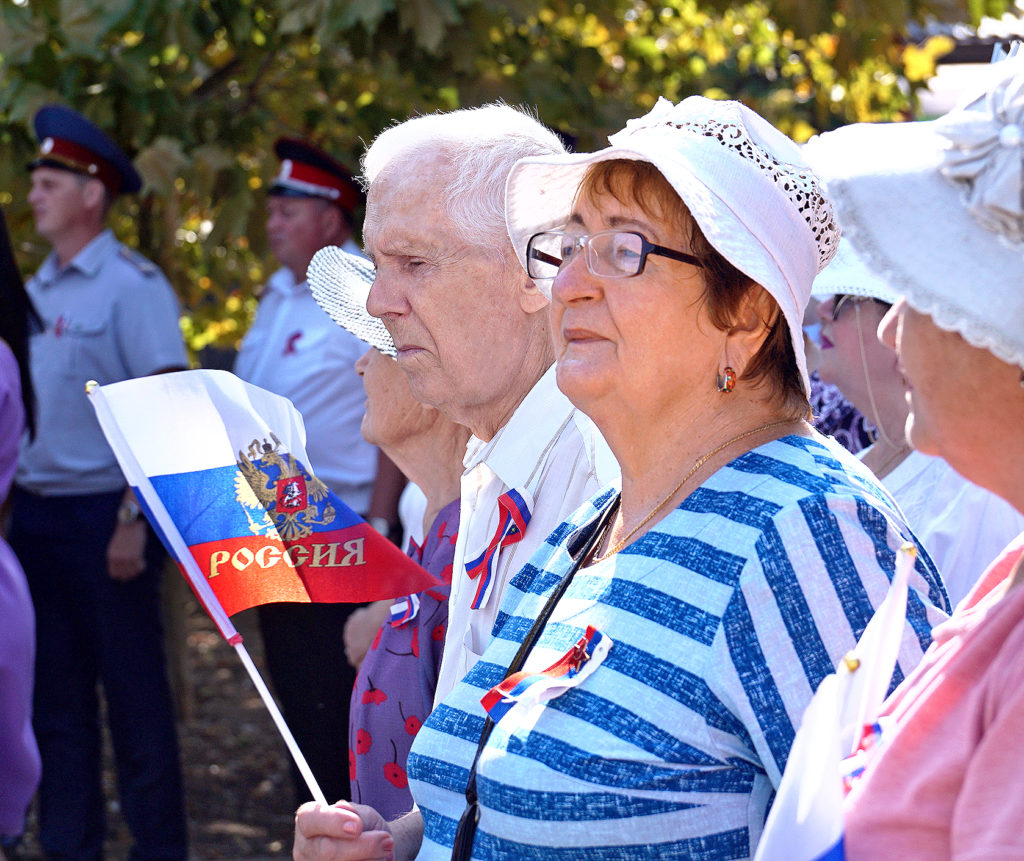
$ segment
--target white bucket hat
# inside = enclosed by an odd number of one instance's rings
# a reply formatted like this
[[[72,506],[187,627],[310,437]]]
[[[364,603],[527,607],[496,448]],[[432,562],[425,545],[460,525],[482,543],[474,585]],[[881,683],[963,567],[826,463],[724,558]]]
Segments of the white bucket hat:
[[[319,250],[312,259],[307,271],[307,279],[314,299],[333,321],[370,346],[393,358],[398,355],[391,336],[381,320],[370,315],[366,309],[367,296],[375,278],[374,266],[366,259],[336,246],[328,246]]]
[[[809,161],[825,180],[843,229],[866,264],[915,309],[930,316],[939,327],[959,334],[974,346],[987,349],[1003,361],[1024,367],[1024,83],[1024,54],[992,65],[986,91],[936,121],[853,125],[813,138],[804,148]]]
[[[841,239],[836,255],[826,268],[819,273],[812,286],[812,296],[819,297],[841,294],[874,298],[891,305],[896,302],[898,295],[890,288],[886,282],[867,267],[857,254],[849,240],[845,236]]]
[[[694,96],[674,105],[663,97],[645,117],[629,121],[625,129],[608,138],[612,146],[596,153],[530,157],[519,161],[508,176],[506,195],[506,222],[516,252],[525,267],[527,242],[535,232],[562,228],[568,221],[579,185],[589,165],[611,159],[635,159],[654,164],[687,206],[707,240],[729,262],[765,288],[778,303],[787,321],[805,390],[809,390],[802,334],[802,319],[815,275],[831,260],[840,239],[830,205],[820,191],[818,180],[809,170],[798,146],[754,112],[735,101],[716,101]],[[550,281],[538,280],[539,289],[550,295]]]

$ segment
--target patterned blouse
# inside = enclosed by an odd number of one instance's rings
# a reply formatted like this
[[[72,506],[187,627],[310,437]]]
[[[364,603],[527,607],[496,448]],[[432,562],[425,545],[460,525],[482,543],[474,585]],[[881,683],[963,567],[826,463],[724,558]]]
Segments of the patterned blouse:
[[[876,432],[872,423],[847,400],[836,386],[824,383],[814,372],[810,377],[810,401],[814,418],[814,426],[821,434],[832,437],[851,453],[856,453],[873,444]]]
[[[406,760],[413,740],[432,707],[448,619],[447,607],[456,537],[459,523],[459,500],[454,500],[439,511],[421,547],[412,544],[409,555],[446,584],[396,602],[373,642],[360,669],[351,699],[349,730],[349,760],[352,800],[376,808],[388,820],[412,810],[413,805],[406,774]]]

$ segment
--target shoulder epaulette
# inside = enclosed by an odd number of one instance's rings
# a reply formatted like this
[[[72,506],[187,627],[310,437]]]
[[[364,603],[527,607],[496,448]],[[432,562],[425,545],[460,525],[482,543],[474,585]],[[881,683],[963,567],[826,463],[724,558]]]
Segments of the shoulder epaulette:
[[[134,266],[145,275],[153,275],[158,273],[159,269],[154,263],[137,251],[122,244],[119,249],[120,256]]]

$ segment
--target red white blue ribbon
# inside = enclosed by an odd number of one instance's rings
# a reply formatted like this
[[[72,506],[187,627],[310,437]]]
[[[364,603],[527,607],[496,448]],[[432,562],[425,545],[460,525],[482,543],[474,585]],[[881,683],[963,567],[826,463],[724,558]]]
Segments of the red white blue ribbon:
[[[471,609],[479,609],[486,604],[494,578],[495,565],[498,553],[501,549],[521,541],[531,517],[529,505],[518,491],[513,488],[498,497],[499,521],[494,535],[481,555],[466,564],[466,572],[471,579],[477,580],[476,590],[471,605]]]
[[[417,616],[420,605],[420,600],[418,594],[412,594],[396,601],[389,609],[389,621],[392,628],[398,628],[413,620]]]
[[[612,639],[589,625],[584,635],[557,661],[545,670],[533,673],[523,671],[513,674],[491,689],[480,701],[493,721],[497,723],[515,707],[529,707],[564,694],[568,690],[582,683],[603,661],[613,644]]]
[[[885,740],[887,727],[892,719],[887,716],[881,716],[873,724],[864,724],[857,747],[853,753],[843,759],[841,765],[841,775],[844,795],[848,794],[862,775],[868,762],[874,759]]]

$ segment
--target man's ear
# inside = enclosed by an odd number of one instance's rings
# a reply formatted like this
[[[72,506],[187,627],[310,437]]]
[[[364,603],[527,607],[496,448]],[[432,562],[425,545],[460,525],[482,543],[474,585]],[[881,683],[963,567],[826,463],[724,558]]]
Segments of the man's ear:
[[[520,304],[523,310],[528,314],[532,314],[547,308],[550,303],[549,299],[543,295],[534,282],[524,271],[518,285],[518,292]]]
[[[85,205],[90,209],[102,213],[106,205],[106,188],[100,180],[90,177],[88,181],[83,184],[82,191],[82,199]]]
[[[340,244],[351,235],[351,231],[343,214],[339,208],[333,205],[326,205],[323,210],[321,216],[325,236],[331,237],[332,244]]]

